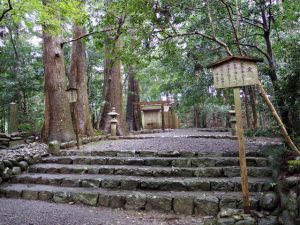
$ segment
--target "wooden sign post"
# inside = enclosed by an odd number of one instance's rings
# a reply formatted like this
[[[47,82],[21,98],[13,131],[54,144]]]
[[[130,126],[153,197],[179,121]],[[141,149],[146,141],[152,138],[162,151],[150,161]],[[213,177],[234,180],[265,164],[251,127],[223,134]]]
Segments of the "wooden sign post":
[[[241,104],[240,91],[240,87],[250,85],[255,85],[259,83],[258,77],[258,73],[256,63],[263,60],[250,57],[235,56],[231,56],[210,65],[209,68],[213,69],[214,84],[215,88],[227,88],[234,87],[234,95],[236,122],[239,154],[240,170],[241,181],[243,198],[243,207],[245,213],[250,213],[250,206],[249,193],[248,180],[246,158],[243,129],[243,125]]]

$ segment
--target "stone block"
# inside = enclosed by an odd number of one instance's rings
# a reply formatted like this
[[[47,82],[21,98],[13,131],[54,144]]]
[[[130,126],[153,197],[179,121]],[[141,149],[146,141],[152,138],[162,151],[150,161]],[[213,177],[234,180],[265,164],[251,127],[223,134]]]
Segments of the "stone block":
[[[53,196],[53,201],[57,203],[68,203],[72,201],[72,198],[70,193],[64,192],[56,192]]]
[[[110,196],[109,196],[105,194],[100,194],[99,196],[98,205],[108,207],[110,204]]]
[[[278,206],[279,202],[279,196],[274,192],[266,192],[268,193],[263,193],[260,198],[260,202],[259,203],[262,208],[263,209],[268,211],[272,211]]]
[[[169,166],[171,165],[172,161],[168,159],[163,160],[159,158],[152,158],[150,159],[145,159],[144,161],[145,165],[150,166],[160,166],[164,167]]]
[[[149,190],[158,190],[160,188],[160,184],[159,182],[155,182],[154,178],[153,180],[148,179],[150,180],[148,180],[142,181],[141,184],[141,188]]]
[[[229,209],[236,209],[237,205],[237,203],[236,198],[227,196],[222,196],[222,198],[220,200],[220,210]]]
[[[103,158],[92,158],[91,160],[91,164],[94,165],[106,165],[106,163],[107,159]]]
[[[96,188],[100,187],[101,181],[101,179],[84,179],[86,180],[82,180],[81,185],[83,187],[89,187]]]
[[[178,169],[179,168],[172,168],[172,174],[173,176],[186,177],[193,177],[194,175],[194,171],[190,169],[186,169],[182,168]]]
[[[145,208],[146,200],[146,195],[144,194],[139,193],[137,194],[133,194],[129,195],[126,197],[126,201],[125,208],[131,210],[140,210]]]
[[[81,180],[79,179],[66,178],[62,180],[61,186],[70,187],[80,187]]]
[[[258,218],[258,222],[257,225],[279,225],[277,218],[278,217],[272,216],[267,216],[269,217],[262,218]]]
[[[34,162],[33,158],[29,157],[30,156],[26,156],[24,157],[24,161],[26,161],[29,165],[33,165],[34,163]]]
[[[205,180],[201,181],[196,181],[193,180],[189,181],[184,181],[184,182],[187,187],[189,191],[210,191],[211,187],[210,186],[210,181],[206,180],[205,182]]]
[[[195,167],[211,167],[215,166],[215,160],[211,158],[195,158],[197,159],[193,159],[191,162],[192,166]]]
[[[191,167],[192,164],[190,159],[177,159],[172,161],[172,166],[177,167]]]
[[[20,172],[22,172],[20,167],[13,167],[12,172],[13,175],[18,175],[22,173]]]
[[[84,205],[96,206],[98,201],[98,194],[88,193],[77,193],[75,194],[74,194],[73,198],[74,202],[79,203],[86,204]]]
[[[11,161],[7,160],[3,160],[2,162],[4,163],[5,167],[13,168],[13,165]]]
[[[11,198],[21,198],[22,194],[22,190],[6,190],[6,197]]]
[[[42,200],[47,201],[52,200],[54,194],[52,192],[48,191],[41,191],[40,193],[39,191],[38,198],[40,200]]]
[[[208,195],[207,196],[203,196],[199,197],[194,200],[195,208],[195,214],[198,215],[204,216],[211,215],[217,215],[217,214],[219,210],[219,200],[217,197]]]
[[[110,202],[109,206],[112,208],[124,208],[126,203],[126,197],[124,196],[118,195],[114,195],[110,197]]]
[[[218,167],[213,168],[213,167],[211,168],[199,168],[194,172],[194,176],[199,177],[221,177],[222,175],[222,168],[216,168]]]
[[[101,168],[97,171],[99,171],[99,174],[116,174],[114,170],[116,169],[112,168]]]
[[[189,198],[185,198],[184,197],[180,198],[174,198],[173,203],[173,208],[175,213],[187,215],[192,215],[194,210],[194,203],[193,199]]]
[[[26,161],[22,161],[18,163],[18,164],[22,171],[26,171],[27,170],[29,165],[28,164]]]
[[[234,191],[235,184],[233,182],[226,180],[220,180],[222,179],[219,180],[211,181],[211,190],[214,191]]]
[[[121,180],[121,189],[130,190],[136,190],[140,184],[140,182],[136,180]]]
[[[99,169],[97,168],[89,168],[87,171],[88,174],[99,174]],[[100,174],[101,174],[101,173],[100,172]]]
[[[30,190],[24,190],[22,193],[22,198],[28,200],[37,200],[38,198],[38,191]]]
[[[74,158],[73,160],[73,164],[78,164],[87,165],[91,164],[91,159],[89,158]]]
[[[146,204],[145,209],[149,211],[156,210],[154,211],[170,212],[172,209],[172,198],[163,196],[151,196],[146,198]]]
[[[101,183],[101,187],[106,188],[111,188],[115,189],[119,187],[120,183],[120,182],[119,180],[103,179]]]
[[[232,218],[218,218],[216,224],[217,225],[235,225],[235,220]]]
[[[241,220],[236,222],[235,225],[256,225],[256,223],[254,219],[250,220]]]
[[[35,154],[33,157],[34,164],[35,163],[39,163],[42,159],[41,155],[39,154]]]
[[[60,143],[58,141],[54,140],[54,141],[49,142],[48,147],[48,152],[53,155],[60,155]]]
[[[1,176],[3,180],[6,180],[10,179],[13,174],[11,169],[7,167],[1,172]]]
[[[5,165],[1,160],[0,162],[0,172],[1,172],[5,169]]]
[[[168,181],[164,181],[160,182],[159,187],[160,190],[166,191],[170,191],[174,190],[179,191],[185,191],[187,190],[187,186],[185,185],[184,181],[172,181],[166,180]]]
[[[13,166],[13,167],[18,166],[18,162],[14,159],[10,159],[9,161],[10,161]]]

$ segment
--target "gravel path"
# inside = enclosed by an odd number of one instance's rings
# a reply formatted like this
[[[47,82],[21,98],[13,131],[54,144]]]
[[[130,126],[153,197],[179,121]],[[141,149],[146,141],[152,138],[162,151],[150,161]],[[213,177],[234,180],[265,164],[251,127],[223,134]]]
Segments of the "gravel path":
[[[0,199],[0,225],[127,225],[131,224],[138,225],[199,225],[203,224],[203,218],[197,217],[186,217],[169,214],[163,214],[155,212],[145,212],[125,211],[117,209],[112,209],[101,207],[86,207],[78,205],[70,205],[53,203],[38,201],[34,201],[10,199]]]
[[[81,147],[82,150],[100,150],[98,151],[107,150],[148,150],[171,151],[184,151],[207,152],[220,152],[237,151],[237,142],[238,141],[226,138],[231,136],[229,132],[203,132],[198,129],[178,129],[170,132],[151,134],[146,134],[134,135],[130,137],[136,137],[142,139],[123,139],[111,141],[112,140],[107,140],[99,142],[90,143]],[[268,143],[279,144],[281,139],[275,138],[252,138],[250,139],[246,139],[246,151],[258,151],[260,147]],[[225,136],[223,139],[205,138],[206,135],[213,136]],[[77,148],[73,148],[74,151]]]

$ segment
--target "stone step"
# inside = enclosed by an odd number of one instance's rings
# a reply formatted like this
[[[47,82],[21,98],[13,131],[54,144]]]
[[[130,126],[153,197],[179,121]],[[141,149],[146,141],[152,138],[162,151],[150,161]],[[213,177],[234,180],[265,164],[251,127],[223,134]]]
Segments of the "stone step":
[[[238,151],[218,152],[207,152],[185,151],[167,151],[145,150],[100,150],[95,149],[91,150],[61,150],[61,156],[110,156],[129,157],[133,157],[137,156],[144,157],[154,157],[152,156],[159,157],[201,157],[208,156],[231,157],[238,157]],[[265,155],[260,151],[252,151],[246,153],[246,156],[251,157],[265,157]]]
[[[189,167],[171,167],[151,166],[153,167],[145,166],[115,165],[90,165],[56,164],[36,164],[31,166],[30,166],[28,171],[31,173],[44,173],[77,174],[111,174],[116,175],[139,176],[168,177],[238,177],[240,174],[240,169],[238,166],[226,167],[197,167],[193,168]],[[249,177],[270,177],[272,174],[272,170],[267,167],[248,167],[248,173]]]
[[[181,191],[241,191],[241,181],[240,177],[228,178],[204,178],[194,177],[196,178],[184,177],[181,178],[175,177],[160,178],[131,176],[111,175],[71,174],[23,174],[18,176],[16,181],[19,183],[34,184],[40,184],[71,187],[97,187],[127,190],[142,190]],[[249,178],[249,190],[253,192],[271,191],[275,190],[272,185],[272,179],[268,178]]]
[[[212,157],[204,156],[195,158],[183,157],[178,158],[170,157],[142,157],[138,156],[134,157],[122,157],[114,156],[116,157],[84,156],[65,156],[61,157],[51,157],[43,158],[43,163],[73,164],[98,165],[125,165],[148,166],[160,166],[165,167],[169,166],[178,167],[210,167],[233,166],[239,166],[239,157],[224,157],[216,156]],[[264,167],[268,165],[268,161],[266,158],[258,157],[247,157],[247,166],[257,167]]]
[[[215,216],[222,208],[242,208],[242,197],[240,192],[199,192],[169,191],[136,191],[116,190],[101,188],[65,187],[45,185],[25,184],[4,184],[0,186],[0,197],[17,198],[32,200],[40,200],[53,201],[59,203],[77,203],[95,206],[99,205],[114,208],[123,208],[127,209],[169,212],[191,215],[192,214],[204,216],[211,215]],[[251,193],[250,195],[251,209],[257,209],[259,204],[259,193]]]

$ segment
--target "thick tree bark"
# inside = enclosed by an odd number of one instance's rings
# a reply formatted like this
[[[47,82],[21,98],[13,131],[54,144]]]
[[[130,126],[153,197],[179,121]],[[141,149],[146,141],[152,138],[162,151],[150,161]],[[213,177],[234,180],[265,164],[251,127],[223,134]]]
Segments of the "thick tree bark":
[[[119,113],[119,117],[117,118],[119,122],[117,126],[117,135],[124,135],[126,132],[126,125],[123,114],[123,102],[122,87],[121,66],[121,62],[116,53],[120,48],[120,40],[118,39],[112,44],[106,44],[105,48],[104,77],[104,88],[103,92],[105,101],[105,104],[101,114],[100,125],[100,129],[108,133],[110,130],[110,117],[108,114],[112,109],[112,107],[115,107],[117,113]]]
[[[67,96],[66,89],[66,79],[64,61],[64,57],[61,45],[61,39],[58,37],[51,34],[44,30],[43,35],[44,59],[45,87],[44,85],[45,95],[45,120],[42,137],[44,141],[48,142],[54,140],[62,142],[70,141],[75,139],[74,129],[73,128],[71,116],[70,107]]]
[[[77,101],[75,104],[75,113],[76,117],[75,117],[78,128],[79,134],[90,136],[94,133],[90,115],[88,95],[87,84],[87,75],[86,54],[85,47],[82,40],[72,42],[71,68],[70,73],[70,87],[77,88],[78,96]],[[81,26],[73,25],[73,38],[81,37],[85,33],[85,29]]]
[[[131,65],[128,71],[128,92],[127,101],[126,114],[126,118],[127,126],[130,131],[135,130],[140,130],[141,119],[139,107],[135,107],[133,104],[134,102],[138,102],[140,101],[139,92],[139,81],[137,80],[135,76],[136,76],[134,69]]]

